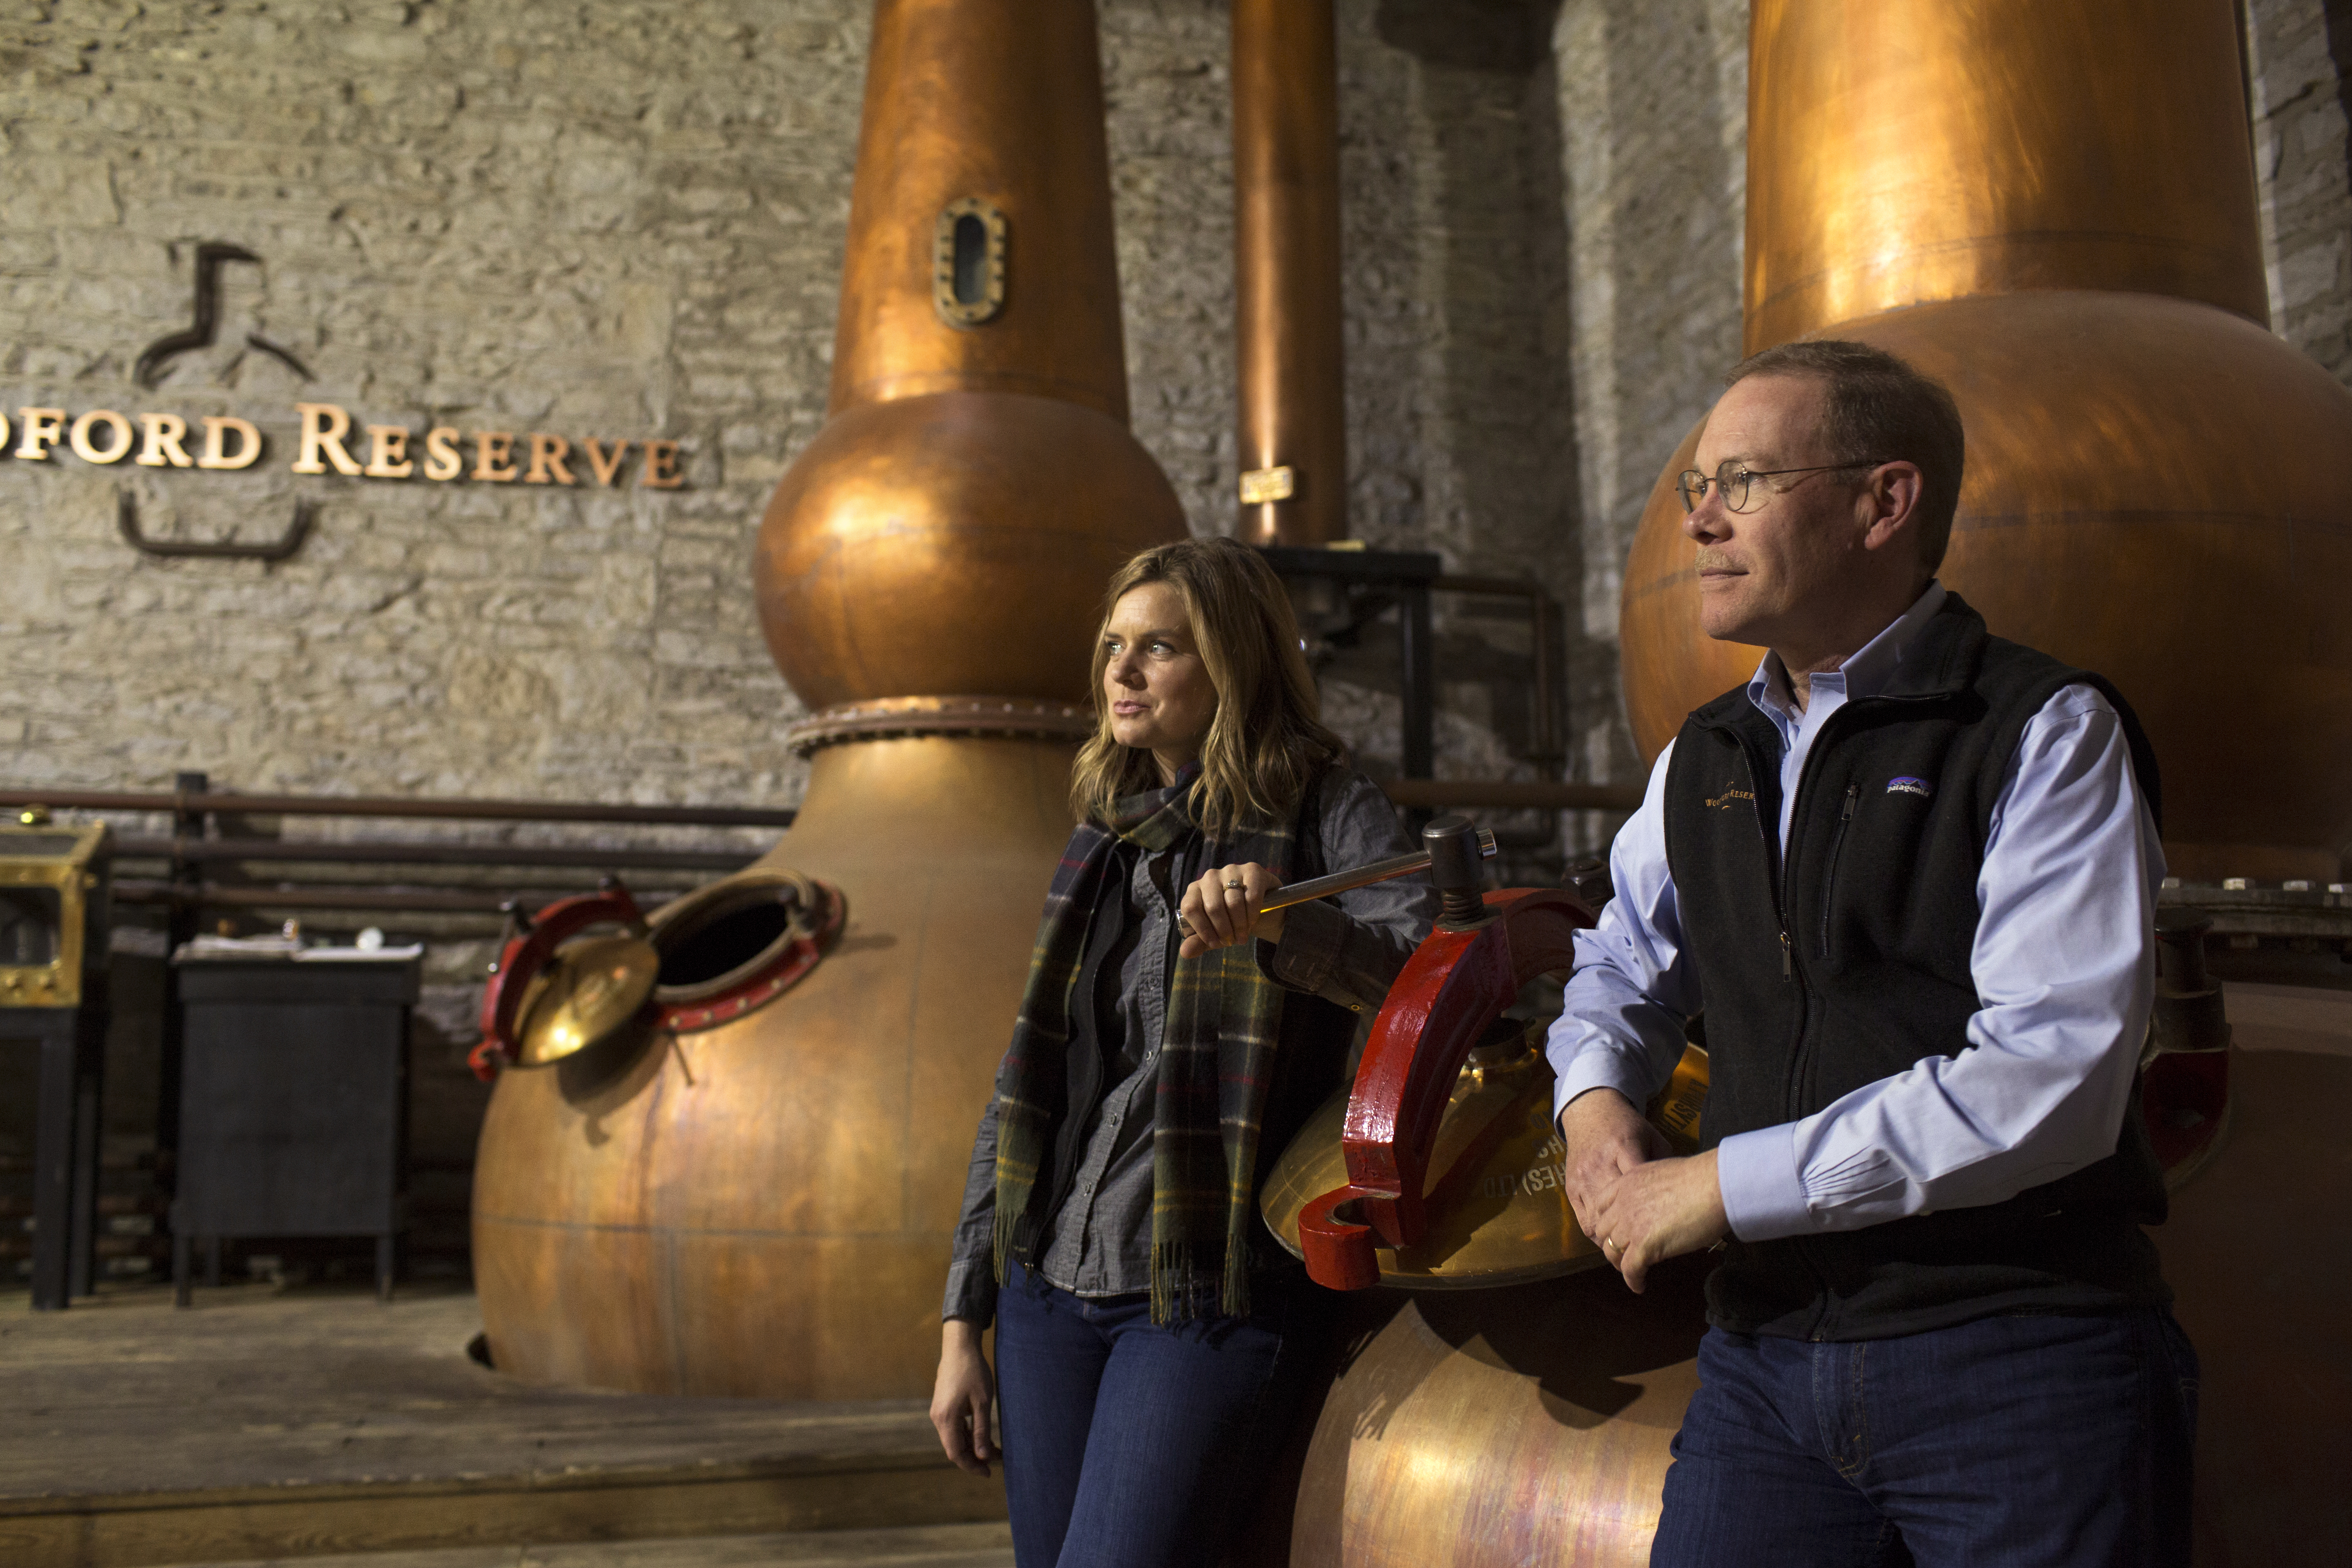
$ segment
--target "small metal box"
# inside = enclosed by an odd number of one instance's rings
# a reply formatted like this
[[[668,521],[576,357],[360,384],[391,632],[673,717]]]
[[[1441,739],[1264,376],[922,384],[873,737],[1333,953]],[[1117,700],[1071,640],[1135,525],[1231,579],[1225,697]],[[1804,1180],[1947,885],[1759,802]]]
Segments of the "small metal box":
[[[71,1008],[80,1005],[91,973],[106,963],[110,843],[107,826],[0,826],[0,1007]]]

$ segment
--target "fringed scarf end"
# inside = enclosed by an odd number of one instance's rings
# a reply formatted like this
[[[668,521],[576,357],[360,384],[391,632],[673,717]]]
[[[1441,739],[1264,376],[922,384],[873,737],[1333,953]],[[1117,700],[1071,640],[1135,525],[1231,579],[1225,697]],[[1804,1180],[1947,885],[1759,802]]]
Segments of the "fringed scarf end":
[[[1009,1283],[1009,1261],[1017,1258],[1026,1268],[1034,1266],[1034,1250],[1038,1225],[1034,1215],[1024,1213],[1013,1213],[1000,1203],[995,1214],[992,1233],[992,1250],[995,1279],[1000,1288]]]
[[[1226,1263],[1214,1270],[1199,1268],[1194,1245],[1181,1241],[1154,1245],[1151,1261],[1151,1318],[1155,1326],[1167,1327],[1182,1322],[1221,1316],[1245,1316],[1251,1309],[1247,1267],[1233,1267],[1230,1260],[1240,1254],[1228,1248]]]

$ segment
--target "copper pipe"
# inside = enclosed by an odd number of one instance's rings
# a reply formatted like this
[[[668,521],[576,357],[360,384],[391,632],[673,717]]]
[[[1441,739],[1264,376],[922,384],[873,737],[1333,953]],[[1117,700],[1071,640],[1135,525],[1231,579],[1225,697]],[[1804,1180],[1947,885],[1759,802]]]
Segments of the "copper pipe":
[[[1746,351],[1751,353],[1856,317],[1928,301],[2048,288],[2120,290],[2196,300],[2267,324],[2252,152],[2233,6],[2212,0],[1997,0],[1968,5],[1848,0],[1759,0],[1752,16],[1746,260]]]
[[[1288,468],[1288,497],[1242,505],[1236,536],[1255,544],[1318,545],[1348,537],[1336,42],[1332,0],[1233,0],[1232,56],[1239,459],[1244,477]]]

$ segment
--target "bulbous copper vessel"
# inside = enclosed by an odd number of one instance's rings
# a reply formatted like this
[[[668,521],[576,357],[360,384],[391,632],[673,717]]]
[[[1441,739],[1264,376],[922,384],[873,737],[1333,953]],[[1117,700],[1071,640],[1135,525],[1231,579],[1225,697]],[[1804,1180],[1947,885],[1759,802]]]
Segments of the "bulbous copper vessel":
[[[765,518],[755,568],[765,634],[782,669],[815,714],[796,733],[814,759],[799,821],[753,871],[695,895],[695,910],[652,921],[674,1036],[640,1028],[542,1068],[509,1068],[494,1093],[476,1168],[474,1258],[486,1330],[499,1368],[528,1380],[649,1392],[813,1399],[915,1396],[928,1390],[938,1352],[938,1309],[973,1127],[1012,1026],[1048,875],[1066,835],[1070,741],[1091,729],[1085,673],[1104,582],[1129,553],[1185,531],[1173,491],[1128,428],[1093,0],[877,0],[828,423],[786,473]],[[781,868],[816,879],[846,904],[846,923],[813,970],[761,974],[786,944],[758,871]]]

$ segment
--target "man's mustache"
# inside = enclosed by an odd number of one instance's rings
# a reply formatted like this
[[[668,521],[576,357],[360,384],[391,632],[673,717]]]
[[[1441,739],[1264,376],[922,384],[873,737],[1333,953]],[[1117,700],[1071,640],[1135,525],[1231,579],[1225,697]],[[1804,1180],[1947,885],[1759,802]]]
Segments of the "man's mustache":
[[[1696,558],[1696,570],[1702,573],[1712,571],[1726,571],[1744,573],[1746,569],[1738,561],[1731,557],[1702,549]]]

